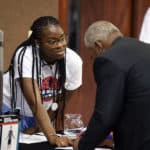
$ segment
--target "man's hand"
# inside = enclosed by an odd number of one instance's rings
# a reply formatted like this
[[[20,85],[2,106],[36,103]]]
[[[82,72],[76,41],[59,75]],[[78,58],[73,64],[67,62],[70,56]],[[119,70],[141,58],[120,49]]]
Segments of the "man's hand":
[[[74,150],[78,150],[78,146],[80,139],[81,138],[77,138],[77,139],[73,141],[73,148]]]

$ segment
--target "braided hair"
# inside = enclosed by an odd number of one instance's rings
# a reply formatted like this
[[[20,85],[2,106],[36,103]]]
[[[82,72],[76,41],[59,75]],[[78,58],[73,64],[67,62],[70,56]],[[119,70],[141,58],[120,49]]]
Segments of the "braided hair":
[[[19,49],[22,49],[19,51],[18,58],[18,70],[20,82],[20,86],[22,87],[22,81],[23,59],[25,54],[28,46],[31,46],[32,48],[32,58],[33,56],[32,63],[32,84],[35,97],[36,99],[36,94],[35,90],[34,79],[35,73],[36,75],[36,76],[39,88],[41,87],[41,78],[37,75],[40,74],[41,74],[41,68],[42,58],[38,59],[38,53],[37,53],[35,40],[40,40],[41,38],[41,34],[43,27],[44,27],[50,24],[51,25],[60,25],[58,20],[55,18],[51,16],[44,16],[35,20],[32,25],[31,28],[32,33],[29,38],[18,46],[15,51],[11,60],[11,63],[8,70],[9,71],[10,79],[11,97],[11,106],[12,112],[14,112],[16,107],[17,93],[16,89],[16,84],[14,76],[15,74],[15,67],[14,69],[15,63],[14,58]],[[62,59],[57,61],[60,75],[60,87],[59,87],[62,92],[61,96],[58,96],[57,100],[60,101],[61,99],[62,107],[60,112],[59,110],[59,112],[61,116],[62,123],[62,127],[64,126],[63,123],[64,116],[65,98],[65,90],[64,86],[66,77],[66,67],[65,58]],[[58,111],[57,109],[56,114],[55,126],[57,126],[57,123]],[[21,102],[23,106],[24,104],[23,99]],[[37,113],[35,112],[34,112],[32,113]]]

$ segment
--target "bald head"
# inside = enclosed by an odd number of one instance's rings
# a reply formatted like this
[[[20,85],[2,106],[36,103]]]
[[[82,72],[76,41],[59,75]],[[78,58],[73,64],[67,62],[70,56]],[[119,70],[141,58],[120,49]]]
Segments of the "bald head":
[[[111,38],[109,37],[114,33],[120,33],[118,34],[122,35],[119,29],[114,25],[110,22],[106,21],[97,21],[90,25],[85,33],[84,40],[86,48],[87,47],[94,47],[96,41],[107,41]]]

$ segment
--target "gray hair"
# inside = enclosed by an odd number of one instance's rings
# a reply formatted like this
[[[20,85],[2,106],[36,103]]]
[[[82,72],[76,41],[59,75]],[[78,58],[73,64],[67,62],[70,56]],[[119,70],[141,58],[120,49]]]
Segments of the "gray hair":
[[[109,36],[114,32],[120,32],[120,31],[116,26],[111,23],[107,21],[98,21],[96,22],[95,22],[89,26],[86,32],[85,31],[84,42],[86,47],[94,47],[95,43],[97,40],[104,41],[108,40]]]

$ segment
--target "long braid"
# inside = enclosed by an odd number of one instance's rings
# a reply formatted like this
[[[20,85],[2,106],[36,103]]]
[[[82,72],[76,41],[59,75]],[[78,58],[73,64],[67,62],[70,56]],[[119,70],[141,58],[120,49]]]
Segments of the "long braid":
[[[5,72],[9,71],[10,79],[9,77],[10,81],[11,95],[11,111],[14,112],[16,107],[17,92],[16,88],[17,90],[15,79],[15,70],[14,66],[17,65],[18,69],[19,76],[20,80],[20,86],[22,89],[22,77],[23,61],[24,55],[26,51],[27,46],[32,45],[31,40],[33,43],[33,40],[29,39],[19,45],[16,49],[12,57],[10,66],[9,67],[7,71]],[[15,64],[14,59],[14,58],[16,55],[16,54],[21,47],[22,47],[22,48],[19,53],[18,55],[18,59],[17,64]],[[20,102],[23,103],[23,101]],[[22,97],[21,98],[22,100]]]
[[[20,80],[20,85],[22,88],[21,78],[22,80],[22,65],[24,56],[27,46],[32,45],[33,45],[34,41],[32,38],[30,38],[28,39],[19,45],[16,49],[11,59],[10,65],[7,71],[4,71],[6,72],[4,73],[9,72],[9,76],[11,93],[10,92],[11,96],[11,111],[14,112],[16,107],[17,92],[16,88],[17,90],[15,79],[15,70],[14,66],[17,65],[18,69],[19,76]],[[15,61],[14,57],[15,59],[16,54],[20,48],[23,48],[20,51],[19,55],[18,53],[18,61],[16,65],[14,61]]]
[[[62,108],[59,113],[61,114],[58,114],[58,110],[56,113],[56,127],[58,123],[57,121],[59,120],[57,119],[58,115],[61,115],[60,118],[61,116],[61,120],[62,128],[64,128],[64,115],[65,101],[65,87],[66,73],[66,55],[65,53],[65,58],[59,61],[59,64],[60,76],[61,74],[60,79],[60,88],[62,91],[62,95],[60,96],[58,96],[58,101],[61,101],[62,103]]]
[[[17,68],[18,66],[18,71],[20,79],[20,85],[21,89],[23,89],[22,80],[21,81],[22,77],[22,73],[23,65],[23,60],[26,49],[26,45],[25,47],[23,47],[18,56],[18,64]],[[22,94],[20,100],[21,98],[22,107],[23,105],[23,111],[24,109],[24,105],[23,96]],[[17,100],[17,89],[14,97],[15,100]],[[17,88],[16,86],[15,90]],[[16,85],[16,82],[15,83]]]

